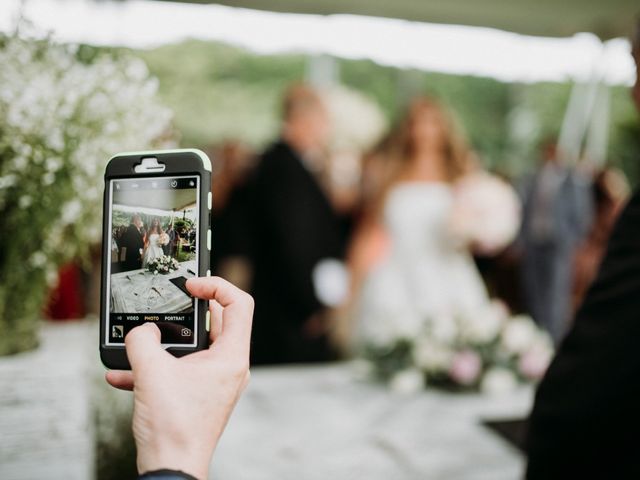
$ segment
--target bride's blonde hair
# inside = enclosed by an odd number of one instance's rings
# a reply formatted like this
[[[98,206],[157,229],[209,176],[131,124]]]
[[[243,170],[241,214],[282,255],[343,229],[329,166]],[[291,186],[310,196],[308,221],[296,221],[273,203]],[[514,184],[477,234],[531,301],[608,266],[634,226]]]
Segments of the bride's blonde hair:
[[[454,183],[472,169],[473,165],[471,152],[460,127],[450,111],[434,98],[426,96],[420,96],[412,100],[398,123],[378,146],[370,153],[366,157],[364,168],[371,167],[378,170],[375,192],[370,192],[373,210],[377,210],[382,204],[387,193],[393,185],[401,179],[415,153],[415,147],[412,135],[412,128],[417,117],[426,113],[434,113],[440,125],[442,134],[442,151],[444,160],[445,180],[449,183]]]
[[[160,235],[162,235],[164,232],[161,225],[160,221],[158,218],[154,218],[151,222],[151,224],[149,230],[149,235],[153,233],[153,229],[156,228],[156,233]]]
[[[399,164],[400,169],[406,166],[415,153],[411,130],[417,117],[426,113],[433,113],[439,121],[442,133],[443,153],[446,178],[447,182],[455,182],[469,170],[469,148],[459,126],[450,111],[434,98],[425,96],[420,96],[411,101],[399,125],[396,140],[397,144],[395,153],[390,160]]]

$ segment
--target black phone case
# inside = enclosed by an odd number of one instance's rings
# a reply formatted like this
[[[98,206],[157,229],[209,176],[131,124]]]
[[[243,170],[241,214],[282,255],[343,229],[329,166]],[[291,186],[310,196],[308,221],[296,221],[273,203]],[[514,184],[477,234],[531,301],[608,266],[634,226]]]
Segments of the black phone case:
[[[195,149],[183,150],[149,151],[118,154],[111,158],[106,168],[104,177],[105,183],[103,206],[103,220],[101,290],[100,325],[100,357],[103,364],[110,369],[130,369],[124,346],[107,346],[105,337],[108,318],[107,278],[108,256],[106,250],[110,242],[109,221],[108,215],[110,200],[110,193],[106,186],[109,180],[117,179],[185,175],[200,175],[200,195],[199,230],[199,240],[200,252],[197,276],[210,276],[211,222],[211,162],[205,153]],[[178,357],[209,347],[208,321],[208,301],[197,299],[197,331],[196,346],[167,348],[168,352]],[[142,158],[156,157],[160,163],[164,163],[166,167],[162,173],[136,173],[133,168],[140,163]]]

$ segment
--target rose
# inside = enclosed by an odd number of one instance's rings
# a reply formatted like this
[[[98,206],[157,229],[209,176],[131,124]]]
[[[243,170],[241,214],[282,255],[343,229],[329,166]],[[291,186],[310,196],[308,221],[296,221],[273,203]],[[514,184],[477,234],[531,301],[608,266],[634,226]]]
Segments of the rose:
[[[449,375],[452,380],[459,384],[467,386],[475,383],[479,376],[482,366],[482,361],[479,355],[475,352],[471,350],[465,350],[454,354],[449,371]]]
[[[551,342],[547,336],[539,335],[538,339],[528,350],[523,353],[518,362],[518,368],[521,374],[526,378],[530,380],[539,380],[544,376],[553,355],[553,350]]]

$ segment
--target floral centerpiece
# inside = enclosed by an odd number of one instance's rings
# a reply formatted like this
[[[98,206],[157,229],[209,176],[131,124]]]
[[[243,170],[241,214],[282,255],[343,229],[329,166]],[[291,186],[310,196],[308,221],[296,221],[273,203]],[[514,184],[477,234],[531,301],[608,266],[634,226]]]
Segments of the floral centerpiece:
[[[412,336],[400,331],[396,336],[387,331],[378,338],[369,338],[363,349],[364,357],[369,363],[371,372],[375,378],[389,383],[393,390],[412,391],[431,385],[457,390],[479,390],[492,393],[510,390],[519,383],[539,380],[545,372],[553,353],[553,346],[549,335],[537,327],[530,317],[521,315],[511,317],[503,303],[494,301],[473,314],[444,316],[425,319],[419,331]]]
[[[171,112],[159,103],[156,96],[157,80],[151,78],[144,63],[126,53],[100,53],[87,47],[59,45],[47,40],[26,39],[17,34],[9,37],[0,36],[0,131],[0,266],[0,355],[32,348],[37,344],[37,324],[47,290],[57,281],[57,267],[73,258],[86,258],[90,247],[100,242],[102,181],[105,164],[115,152],[167,146],[171,144]]]
[[[162,255],[162,256],[155,258],[151,260],[147,263],[147,270],[155,274],[167,274],[171,272],[179,269],[179,264],[177,260],[167,255]]]

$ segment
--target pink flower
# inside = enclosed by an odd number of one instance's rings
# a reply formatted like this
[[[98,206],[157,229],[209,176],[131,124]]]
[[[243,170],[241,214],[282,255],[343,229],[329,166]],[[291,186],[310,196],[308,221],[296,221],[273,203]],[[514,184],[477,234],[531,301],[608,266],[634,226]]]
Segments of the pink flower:
[[[552,350],[549,348],[545,348],[542,346],[536,346],[526,351],[520,358],[518,364],[518,368],[523,376],[531,380],[537,380],[543,377],[550,362],[552,355]]]
[[[462,385],[471,385],[477,380],[481,371],[482,363],[481,359],[478,354],[470,350],[465,350],[455,354],[449,371],[450,378]]]

